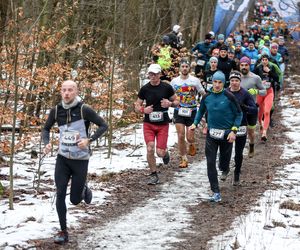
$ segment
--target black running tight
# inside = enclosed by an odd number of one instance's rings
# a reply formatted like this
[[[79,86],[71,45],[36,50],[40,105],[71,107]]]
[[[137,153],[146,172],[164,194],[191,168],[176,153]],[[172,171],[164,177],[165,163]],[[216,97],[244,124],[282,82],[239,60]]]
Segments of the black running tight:
[[[70,201],[75,205],[81,202],[82,198],[82,192],[86,181],[88,166],[88,160],[76,160],[68,159],[58,154],[55,169],[55,173],[56,195],[57,193],[56,202],[56,207],[59,219],[61,230],[67,229],[66,220],[66,214],[67,210],[65,201],[68,183],[71,178],[72,180],[71,184],[70,197]]]
[[[235,172],[236,174],[240,174],[243,160],[243,151],[246,143],[247,137],[247,135],[243,136],[237,136],[235,142],[235,154],[234,158],[235,164]]]

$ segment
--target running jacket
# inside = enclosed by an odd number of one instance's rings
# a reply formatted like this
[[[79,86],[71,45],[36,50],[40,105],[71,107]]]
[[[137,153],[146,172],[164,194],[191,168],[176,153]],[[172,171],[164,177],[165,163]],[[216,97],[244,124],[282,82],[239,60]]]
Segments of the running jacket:
[[[198,125],[206,111],[208,112],[208,117],[207,121],[208,125],[208,129],[214,128],[215,129],[231,130],[232,127],[239,127],[241,123],[243,114],[241,109],[236,99],[233,94],[228,91],[223,89],[221,92],[216,93],[211,90],[203,96],[202,101],[201,99],[200,107],[196,115],[194,122],[195,125]]]

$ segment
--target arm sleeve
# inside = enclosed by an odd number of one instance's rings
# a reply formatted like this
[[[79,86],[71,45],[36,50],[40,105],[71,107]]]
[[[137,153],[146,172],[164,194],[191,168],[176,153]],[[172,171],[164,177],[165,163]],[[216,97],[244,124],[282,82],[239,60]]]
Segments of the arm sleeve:
[[[236,98],[232,95],[232,98],[230,98],[231,102],[232,109],[235,114],[235,118],[233,126],[235,127],[239,127],[241,123],[243,116],[243,114],[240,106]]]
[[[260,77],[257,77],[256,82],[256,87],[259,91],[258,90],[258,95],[265,96],[266,94],[266,90],[263,84],[262,85],[262,81]]]
[[[199,79],[197,79],[196,84],[196,88],[198,93],[202,93],[201,94],[205,92],[205,91]]]
[[[245,103],[247,106],[247,113],[252,114],[256,114],[258,113],[258,109],[254,101],[254,100],[251,95],[247,92],[245,92],[246,97],[245,102]]]
[[[92,141],[96,140],[97,139],[102,135],[104,134],[104,133],[108,128],[108,126],[104,120],[104,119],[99,116],[92,108],[87,105],[84,105],[83,110],[83,118],[93,123],[98,126],[98,127],[94,133],[90,137]]]
[[[197,43],[196,46],[194,46],[191,50],[192,53],[196,51],[197,50],[198,50],[199,43]]]
[[[270,70],[270,75],[272,79],[276,82],[279,82],[279,76],[276,71],[275,67],[272,67],[271,72]]]
[[[57,109],[53,108],[50,112],[50,113],[47,119],[43,129],[42,130],[42,136],[43,142],[45,145],[49,144],[50,140],[50,131],[55,122],[55,110]]]

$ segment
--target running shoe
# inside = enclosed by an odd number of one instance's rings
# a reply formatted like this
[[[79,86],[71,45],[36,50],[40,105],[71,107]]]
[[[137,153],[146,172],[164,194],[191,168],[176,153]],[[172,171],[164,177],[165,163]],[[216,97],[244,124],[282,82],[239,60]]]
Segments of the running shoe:
[[[240,184],[240,175],[235,173],[234,172],[234,177],[232,185],[235,186],[239,186]]]
[[[216,203],[221,201],[221,197],[220,193],[212,193],[214,194],[210,197],[210,201],[212,202],[216,202]]]
[[[188,166],[188,161],[184,159],[182,159],[180,165],[179,163],[179,168],[187,168]]]
[[[93,197],[91,189],[85,184],[82,194],[82,197],[86,204],[90,204],[92,200],[92,195]]]
[[[249,149],[248,156],[249,158],[253,158],[254,156],[254,144],[249,144]]]
[[[61,231],[54,237],[54,243],[58,244],[62,244],[60,245],[67,243],[68,241],[68,232],[65,230]]]
[[[149,177],[149,179],[147,183],[149,185],[154,185],[159,184],[159,180],[158,176],[156,172],[152,173],[151,173]]]
[[[225,171],[222,171],[222,173],[220,179],[220,180],[225,181],[227,179],[230,169],[229,169]]]
[[[267,136],[266,135],[262,135],[261,137],[261,141],[266,142],[267,140]]]
[[[168,150],[163,158],[163,162],[166,166],[168,164],[170,160],[170,156]]]
[[[196,154],[196,148],[194,144],[190,144],[189,146],[189,150],[188,154],[191,156],[195,156]]]

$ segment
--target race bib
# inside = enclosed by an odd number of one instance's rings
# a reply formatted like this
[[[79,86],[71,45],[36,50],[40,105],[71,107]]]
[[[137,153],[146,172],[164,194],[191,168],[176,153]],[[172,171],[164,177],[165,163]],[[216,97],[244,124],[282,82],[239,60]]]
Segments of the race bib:
[[[197,65],[202,66],[204,66],[206,62],[203,60],[197,60]]]
[[[247,132],[247,126],[240,126],[237,132],[236,136],[245,136]]]
[[[251,59],[251,64],[254,65],[255,64],[257,60],[255,59]]]
[[[76,146],[78,141],[80,138],[80,133],[77,131],[63,131],[61,141],[63,145],[70,146]]]
[[[215,139],[224,139],[225,130],[217,129],[213,129],[213,128],[209,130],[209,133],[210,137],[214,138]]]
[[[153,112],[149,114],[149,118],[151,122],[160,122],[164,120],[163,117],[164,119],[163,114],[163,112]]]
[[[180,109],[179,107],[178,114],[180,116],[187,117],[191,117],[192,113],[192,109],[191,108],[187,108],[181,107]]]

